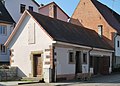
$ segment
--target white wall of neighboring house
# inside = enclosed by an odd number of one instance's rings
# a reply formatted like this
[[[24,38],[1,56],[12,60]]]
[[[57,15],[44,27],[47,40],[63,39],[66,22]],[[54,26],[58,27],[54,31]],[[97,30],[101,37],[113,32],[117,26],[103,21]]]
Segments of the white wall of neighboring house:
[[[61,11],[62,10],[57,7],[57,19],[64,21],[68,21],[68,16],[67,16]],[[49,16],[49,5],[44,7],[40,9],[39,8],[39,13],[44,15]]]
[[[38,6],[31,0],[5,0],[5,6],[8,11],[16,23],[17,23],[19,19],[22,14],[20,12],[20,4],[22,4],[26,5],[26,9],[28,9],[29,6],[32,6],[33,7],[33,11],[38,12]]]
[[[119,35],[116,36],[116,38],[115,38],[115,56],[116,56],[116,64],[120,64],[120,36]],[[118,41],[119,41],[119,44],[118,44]],[[119,46],[118,46],[119,45]]]
[[[25,77],[25,76],[29,77],[29,73],[30,74],[32,69],[31,68],[32,64],[31,66],[31,62],[30,57],[31,51],[44,51],[45,49],[49,49],[49,46],[52,45],[52,41],[50,37],[47,35],[46,34],[34,20],[30,16],[26,16],[26,17],[20,26],[19,29],[13,39],[10,43],[9,48],[14,50],[15,51],[11,53],[13,53],[12,61],[13,60],[15,61],[10,65],[13,66],[17,66],[19,68],[18,73],[19,76],[21,77]],[[29,44],[28,39],[29,33],[29,29],[35,29],[35,43],[33,44]],[[35,28],[27,28],[30,27],[30,25],[34,25],[35,23]],[[41,56],[44,56],[44,52],[43,55]]]
[[[11,24],[0,23],[0,25],[3,25],[7,27],[6,30],[6,35],[0,34],[0,41],[1,39],[0,44],[4,44],[8,38],[11,33],[13,29],[13,25]],[[9,49],[8,51],[7,49],[5,53],[1,53],[0,51],[0,62],[9,62]]]

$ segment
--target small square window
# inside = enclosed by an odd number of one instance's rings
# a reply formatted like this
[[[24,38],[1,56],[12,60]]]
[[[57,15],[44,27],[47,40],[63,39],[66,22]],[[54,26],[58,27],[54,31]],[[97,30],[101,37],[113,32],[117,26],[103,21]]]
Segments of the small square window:
[[[2,44],[1,43],[0,50],[1,54],[6,54],[6,47]]]
[[[83,53],[83,64],[87,64],[87,53]]]
[[[101,38],[103,34],[103,25],[98,25],[98,33]]]
[[[74,63],[74,54],[71,50],[69,53],[69,63]]]
[[[29,6],[29,11],[33,12],[31,11],[33,11],[33,7],[31,6]]]
[[[22,4],[20,4],[20,13],[23,13],[25,10],[26,5]]]

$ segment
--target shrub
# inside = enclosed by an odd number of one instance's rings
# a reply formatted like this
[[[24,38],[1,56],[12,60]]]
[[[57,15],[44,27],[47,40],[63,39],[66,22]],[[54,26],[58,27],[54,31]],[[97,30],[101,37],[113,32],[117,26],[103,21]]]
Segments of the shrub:
[[[0,65],[0,69],[9,69],[9,66],[7,65],[2,65],[1,67]]]

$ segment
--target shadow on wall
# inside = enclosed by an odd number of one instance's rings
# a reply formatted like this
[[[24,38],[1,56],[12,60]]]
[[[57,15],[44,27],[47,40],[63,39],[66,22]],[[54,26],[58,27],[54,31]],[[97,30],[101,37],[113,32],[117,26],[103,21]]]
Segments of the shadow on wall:
[[[27,77],[21,69],[17,68],[17,76],[21,78],[22,77]]]

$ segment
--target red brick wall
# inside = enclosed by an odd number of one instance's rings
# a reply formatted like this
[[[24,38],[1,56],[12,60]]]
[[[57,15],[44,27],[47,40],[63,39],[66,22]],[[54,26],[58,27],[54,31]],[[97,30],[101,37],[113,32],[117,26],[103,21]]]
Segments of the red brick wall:
[[[80,2],[74,12],[72,16],[73,20],[80,20],[78,21],[81,22],[81,26],[82,24],[83,26],[91,29],[96,31],[97,33],[98,31],[98,25],[103,25],[103,34],[108,42],[113,46],[113,39],[112,35],[113,37],[112,33],[117,31],[111,27],[106,21],[103,16],[102,16],[94,5],[91,1],[92,0],[80,0]],[[75,21],[73,22],[71,18],[71,23],[77,24],[76,23]]]

